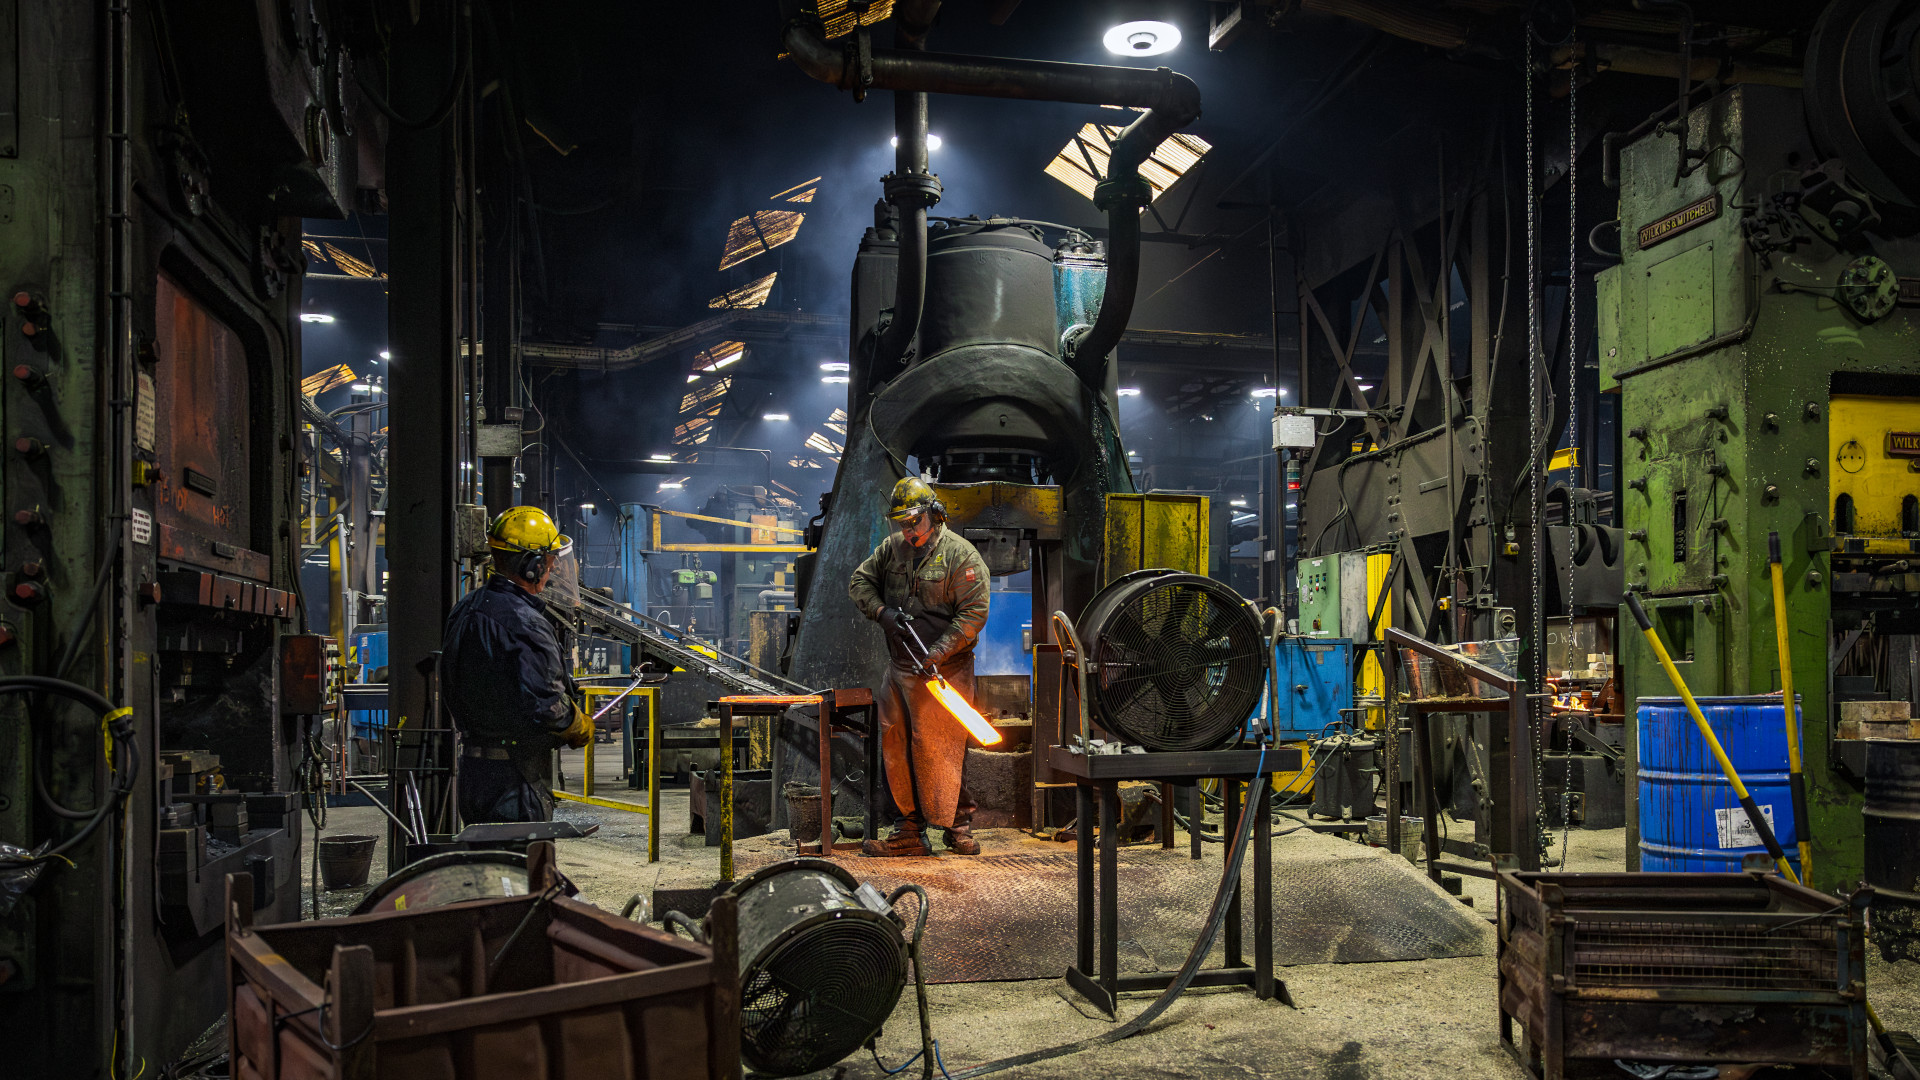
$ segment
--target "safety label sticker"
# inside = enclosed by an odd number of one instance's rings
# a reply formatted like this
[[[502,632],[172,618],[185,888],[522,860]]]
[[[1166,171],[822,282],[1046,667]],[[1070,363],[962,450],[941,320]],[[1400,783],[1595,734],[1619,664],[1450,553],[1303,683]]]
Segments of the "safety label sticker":
[[[1761,846],[1763,842],[1744,808],[1737,806],[1731,809],[1715,809],[1719,849],[1725,849]],[[1772,804],[1757,804],[1771,832],[1775,828]]]
[[[151,543],[153,521],[151,513],[134,507],[132,511],[130,530],[133,542],[140,544],[147,544]]]

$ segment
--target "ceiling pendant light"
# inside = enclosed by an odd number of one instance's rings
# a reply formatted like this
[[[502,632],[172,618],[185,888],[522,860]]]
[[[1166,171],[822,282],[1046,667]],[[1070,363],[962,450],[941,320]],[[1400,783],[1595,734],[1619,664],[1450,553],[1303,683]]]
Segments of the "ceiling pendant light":
[[[1103,42],[1108,51],[1123,56],[1153,56],[1165,54],[1178,47],[1182,38],[1179,29],[1171,23],[1157,20],[1136,20],[1118,24],[1105,31]]]

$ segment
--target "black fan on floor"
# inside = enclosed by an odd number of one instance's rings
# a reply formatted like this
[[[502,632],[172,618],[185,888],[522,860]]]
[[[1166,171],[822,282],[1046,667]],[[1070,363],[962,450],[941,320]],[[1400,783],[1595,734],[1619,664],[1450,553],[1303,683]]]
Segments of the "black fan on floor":
[[[1087,606],[1077,629],[1089,663],[1088,708],[1098,724],[1124,739],[1155,751],[1212,750],[1233,737],[1260,699],[1268,664],[1265,641],[1257,614],[1247,602],[1227,586],[1201,576],[1163,569],[1148,569],[1129,574],[1104,588]]]
[[[855,1051],[877,1033],[900,999],[907,973],[907,951],[900,922],[873,887],[861,885],[848,871],[824,859],[797,859],[769,865],[732,887],[738,899],[742,1058],[755,1072],[788,1077],[826,1068]]]

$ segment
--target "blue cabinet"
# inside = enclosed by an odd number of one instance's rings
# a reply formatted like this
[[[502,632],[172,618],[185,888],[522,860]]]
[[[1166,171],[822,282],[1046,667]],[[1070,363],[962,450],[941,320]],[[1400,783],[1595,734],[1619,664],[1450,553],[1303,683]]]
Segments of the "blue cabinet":
[[[1272,726],[1275,738],[1283,741],[1317,738],[1326,726],[1343,718],[1340,710],[1353,706],[1352,643],[1347,639],[1282,637],[1276,644],[1272,669],[1279,686],[1277,717]],[[1269,695],[1265,694],[1255,716],[1264,722]]]

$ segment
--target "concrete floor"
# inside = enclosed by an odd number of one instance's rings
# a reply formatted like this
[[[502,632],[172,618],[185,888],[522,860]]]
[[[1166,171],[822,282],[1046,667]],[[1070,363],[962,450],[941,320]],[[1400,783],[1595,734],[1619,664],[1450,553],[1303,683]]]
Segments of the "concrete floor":
[[[1496,959],[1490,954],[1464,958],[1387,963],[1291,966],[1279,969],[1298,1007],[1259,1001],[1243,989],[1189,991],[1141,1035],[1003,1073],[1020,1078],[1277,1077],[1346,1080],[1525,1077],[1497,1042]],[[633,806],[635,812],[563,802],[560,815],[581,825],[599,824],[594,837],[559,844],[559,865],[581,888],[581,898],[616,913],[635,892],[647,897],[660,885],[709,883],[718,875],[718,851],[689,833],[686,788],[663,790],[660,863],[647,864],[644,793],[629,791],[619,776],[618,748],[602,744],[596,757],[596,796]],[[1112,1030],[1113,1023],[1084,1015],[1060,996],[1057,979],[1015,982],[935,985],[929,988],[931,1026],[948,1071],[1032,1050],[1074,1042]],[[1868,947],[1869,988],[1877,1008],[1890,1026],[1920,1032],[1920,963],[1886,964]],[[1567,870],[1623,868],[1624,831],[1574,831],[1568,845]],[[877,1043],[882,1060],[896,1068],[920,1048],[912,985]],[[334,809],[325,832],[381,832],[379,812],[370,808]],[[813,1077],[877,1080],[885,1075],[862,1053]],[[1478,916],[1492,919],[1493,883],[1467,877],[1464,890]],[[989,850],[1036,843],[1009,829],[981,834]],[[324,893],[323,911],[341,914],[364,892]],[[785,832],[740,842],[742,852],[784,846]],[[1148,1005],[1153,993],[1123,995],[1122,1020]],[[571,751],[562,767],[576,789],[583,754]],[[1289,837],[1276,840],[1276,859],[1284,859]],[[1794,1076],[1787,1070],[1764,1070],[1760,1078]],[[917,1061],[902,1077],[918,1077]]]

